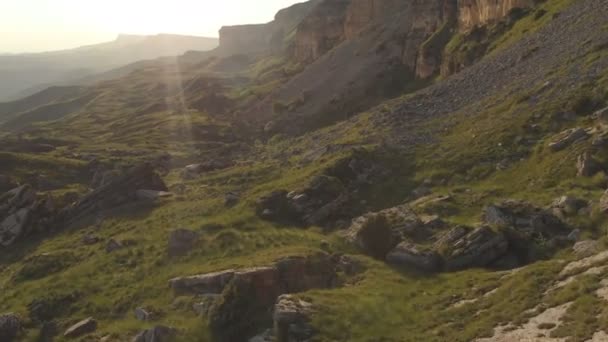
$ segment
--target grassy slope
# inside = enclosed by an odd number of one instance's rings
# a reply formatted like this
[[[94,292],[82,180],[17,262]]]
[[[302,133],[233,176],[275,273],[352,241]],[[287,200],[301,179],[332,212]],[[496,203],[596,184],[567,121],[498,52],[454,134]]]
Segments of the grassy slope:
[[[348,154],[348,148],[307,162],[309,152],[323,149],[326,145],[371,146],[378,142],[370,131],[369,114],[298,138],[275,137],[266,145],[254,145],[255,161],[186,182],[187,192],[150,209],[128,210],[118,216],[106,219],[98,229],[91,227],[78,230],[67,230],[46,239],[28,241],[11,252],[0,252],[0,287],[6,290],[1,294],[0,312],[15,311],[27,317],[27,306],[33,299],[61,297],[66,294],[76,294],[71,305],[63,304],[56,317],[62,327],[92,314],[101,322],[96,336],[115,334],[119,339],[128,340],[140,329],[158,322],[180,328],[183,341],[203,341],[209,338],[204,322],[190,311],[191,298],[174,298],[167,286],[167,280],[173,277],[225,269],[266,264],[281,256],[306,253],[319,249],[322,241],[329,241],[334,252],[353,252],[334,234],[325,234],[315,227],[306,230],[275,225],[256,219],[251,204],[260,195],[278,188],[296,189],[337,159]],[[525,321],[525,311],[543,303],[554,305],[576,300],[558,334],[582,340],[598,328],[608,326],[605,310],[597,317],[588,309],[598,305],[597,300],[589,294],[598,283],[595,277],[569,286],[548,298],[542,295],[556,277],[562,266],[556,261],[540,262],[514,274],[476,270],[431,276],[390,268],[385,264],[360,256],[369,269],[357,284],[339,289],[302,293],[319,308],[313,323],[319,331],[318,341],[355,341],[372,340],[395,341],[467,341],[474,337],[488,336],[496,324]],[[433,145],[421,147],[411,156],[395,156],[382,161],[402,171],[373,190],[371,205],[380,208],[395,204],[405,197],[415,185],[425,179],[446,180],[435,192],[453,192],[459,211],[447,219],[468,224],[478,219],[479,210],[486,204],[500,198],[515,197],[543,204],[566,192],[596,198],[602,191],[593,181],[573,178],[576,155],[583,145],[557,153],[549,153],[545,147],[547,138],[562,129],[586,122],[584,117],[551,129],[548,116],[541,120],[542,133],[528,137],[521,127],[537,114],[545,115],[565,106],[590,89],[581,89],[566,96],[544,94],[539,88],[507,101],[488,99],[487,111],[482,116],[468,117],[465,111],[454,116],[452,129]],[[144,120],[128,110],[132,99],[140,100],[141,81],[110,88],[106,95],[114,100],[92,108],[84,115],[68,118],[67,126],[52,125],[40,127],[44,135],[77,142],[82,152],[102,152],[108,147],[189,154],[194,148],[189,137],[183,135],[194,123],[207,124],[212,119],[203,113],[183,115],[160,112],[147,114]],[[170,230],[181,227],[202,230],[203,238],[196,250],[188,257],[169,259],[166,255],[166,241]],[[54,273],[27,280],[17,275],[34,264],[28,257],[44,253],[57,254],[69,260]],[[20,166],[2,172],[13,174],[27,165],[33,169],[58,170],[57,166],[83,166],[55,157],[6,154],[5,158],[17,158]],[[92,232],[105,239],[135,239],[137,245],[108,255],[103,244],[85,246],[79,241],[86,232]],[[135,320],[133,310],[141,305],[161,312],[157,321],[146,323]],[[233,190],[243,192],[243,201],[232,209],[223,208],[222,195]],[[469,305],[458,307],[451,306],[462,300],[477,298],[497,287],[498,292]],[[541,140],[525,149],[511,142],[518,136]],[[506,158],[514,159],[507,170],[496,173],[494,164]],[[513,37],[530,29],[522,21],[505,37]],[[166,178],[170,185],[181,183],[175,171]],[[601,79],[591,88],[606,89],[606,79]],[[35,340],[36,330],[31,326],[26,340]],[[222,229],[212,231],[210,224],[222,224]],[[262,63],[254,73],[267,68]],[[460,190],[472,188],[472,194]],[[281,162],[287,155],[289,163]],[[509,44],[509,38],[499,44]]]

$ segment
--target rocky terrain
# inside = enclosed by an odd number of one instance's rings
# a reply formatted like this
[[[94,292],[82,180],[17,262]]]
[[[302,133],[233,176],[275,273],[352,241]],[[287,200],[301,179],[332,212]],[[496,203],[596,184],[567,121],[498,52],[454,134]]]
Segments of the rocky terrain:
[[[217,50],[137,63],[96,76],[88,85],[51,88],[0,107],[0,341],[235,341],[608,341],[608,262],[606,229],[608,222],[608,4],[602,0],[493,1],[485,0],[322,0],[305,2],[280,11],[271,23],[222,28]]]

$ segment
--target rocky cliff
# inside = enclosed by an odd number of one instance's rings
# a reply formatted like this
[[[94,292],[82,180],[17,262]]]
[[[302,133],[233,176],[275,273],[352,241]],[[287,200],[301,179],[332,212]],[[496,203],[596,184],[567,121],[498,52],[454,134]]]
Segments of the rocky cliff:
[[[508,15],[514,8],[526,8],[534,5],[535,0],[458,0],[458,27],[461,32],[466,32],[477,26],[483,26],[500,20]]]
[[[226,26],[222,27],[219,32],[220,42],[219,52],[222,54],[243,54],[267,52],[277,52],[281,51],[287,47],[287,40],[301,21],[316,7],[320,0],[312,0],[307,2],[296,4],[277,13],[274,20],[265,24],[248,25]]]

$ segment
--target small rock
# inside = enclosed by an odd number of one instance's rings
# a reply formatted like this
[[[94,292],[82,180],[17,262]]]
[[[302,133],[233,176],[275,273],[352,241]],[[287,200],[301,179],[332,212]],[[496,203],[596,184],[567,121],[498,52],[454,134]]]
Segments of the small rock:
[[[225,195],[225,199],[224,202],[226,207],[232,207],[234,206],[239,202],[240,198],[239,194],[234,192],[230,192]]]
[[[111,253],[113,252],[121,249],[124,248],[124,245],[116,240],[115,239],[111,239],[106,245],[105,249],[107,253]]]
[[[577,241],[580,239],[581,232],[580,229],[576,229],[572,231],[567,237],[568,240],[576,242]]]
[[[65,331],[64,337],[72,338],[77,337],[93,332],[97,329],[97,322],[91,317],[86,319],[79,322],[75,324]]]
[[[85,245],[92,245],[97,243],[100,242],[100,238],[96,236],[89,233],[88,233],[84,235],[82,239],[82,243]]]
[[[139,307],[141,308],[136,308],[134,312],[136,319],[140,320],[141,321],[147,321],[150,319],[151,315],[150,313],[143,308]]]
[[[188,254],[192,250],[196,244],[199,238],[199,234],[195,232],[185,229],[178,229],[171,232],[169,237],[168,246],[168,253],[170,257],[181,256]]]

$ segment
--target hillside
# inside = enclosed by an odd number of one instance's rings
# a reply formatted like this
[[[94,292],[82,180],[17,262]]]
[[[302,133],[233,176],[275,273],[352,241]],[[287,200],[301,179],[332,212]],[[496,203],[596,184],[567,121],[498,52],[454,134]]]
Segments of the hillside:
[[[195,37],[162,34],[154,36],[143,36],[121,35],[114,41],[67,50],[28,54],[17,54],[0,56],[0,101],[5,101],[27,96],[35,93],[53,85],[73,85],[69,83],[79,83],[81,79],[91,75],[103,72],[138,61],[166,56],[177,56],[191,50],[205,51],[213,49],[217,46],[217,39],[213,38]]]
[[[217,50],[137,63],[112,71],[80,87],[55,87],[0,107],[0,325],[0,341],[211,341],[215,342],[316,341],[608,341],[608,241],[606,237],[608,205],[608,2],[601,0],[492,1],[488,0],[322,0],[300,4],[281,11],[272,23],[223,28]]]

